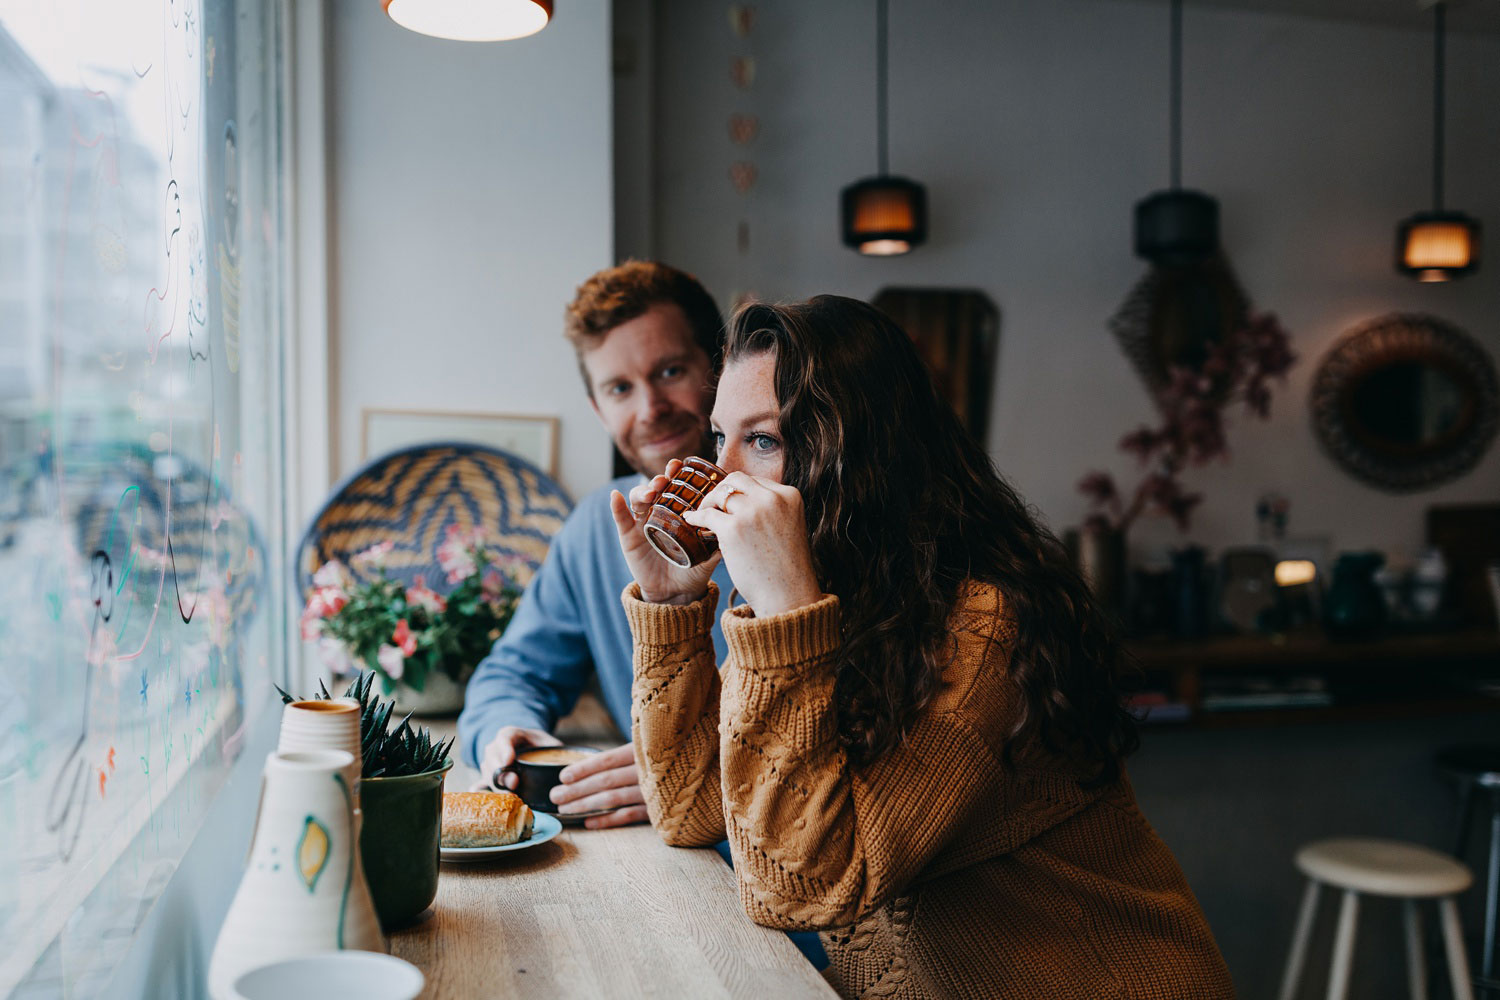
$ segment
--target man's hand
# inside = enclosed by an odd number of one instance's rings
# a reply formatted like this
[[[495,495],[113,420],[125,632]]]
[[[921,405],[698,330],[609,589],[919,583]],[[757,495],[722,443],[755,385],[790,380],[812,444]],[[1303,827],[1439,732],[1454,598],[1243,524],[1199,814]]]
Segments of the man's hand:
[[[471,791],[483,791],[501,788],[514,791],[519,783],[515,773],[506,773],[496,778],[498,772],[513,765],[518,750],[530,746],[561,746],[561,741],[544,731],[508,726],[500,729],[483,751],[479,766],[480,780]]]
[[[562,783],[552,789],[551,798],[563,814],[594,811],[600,809],[615,809],[611,813],[586,819],[585,826],[593,830],[645,822],[648,817],[641,788],[632,743],[628,743],[588,757],[563,769],[560,776]]]
[[[555,788],[550,796],[562,813],[588,812],[600,809],[615,809],[613,813],[585,819],[584,825],[592,830],[644,822],[648,820],[631,743],[626,743],[569,766],[560,773],[562,783]],[[481,780],[470,790],[484,791],[500,788],[514,791],[519,784],[514,772],[498,773],[514,764],[517,753],[526,747],[561,745],[561,741],[547,732],[511,726],[502,728],[485,748],[480,766]]]

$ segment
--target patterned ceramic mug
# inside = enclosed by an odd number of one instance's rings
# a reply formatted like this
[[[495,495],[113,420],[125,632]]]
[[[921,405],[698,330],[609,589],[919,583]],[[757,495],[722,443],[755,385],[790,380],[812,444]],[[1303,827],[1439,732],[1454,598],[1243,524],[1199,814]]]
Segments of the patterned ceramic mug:
[[[707,460],[690,456],[653,505],[643,530],[649,543],[664,558],[678,566],[685,568],[703,563],[717,550],[718,544],[713,535],[687,523],[680,515],[699,506],[707,493],[728,474],[724,470]]]

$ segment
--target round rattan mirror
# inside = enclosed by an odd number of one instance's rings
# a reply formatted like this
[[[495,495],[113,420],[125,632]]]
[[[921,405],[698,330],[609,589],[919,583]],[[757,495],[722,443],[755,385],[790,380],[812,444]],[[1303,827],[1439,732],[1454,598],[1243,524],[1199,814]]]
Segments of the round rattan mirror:
[[[1311,412],[1316,433],[1325,451],[1352,476],[1379,488],[1400,494],[1428,489],[1461,476],[1475,466],[1492,443],[1500,421],[1500,398],[1495,367],[1482,346],[1456,326],[1431,316],[1392,313],[1364,324],[1347,333],[1322,361],[1311,390]]]

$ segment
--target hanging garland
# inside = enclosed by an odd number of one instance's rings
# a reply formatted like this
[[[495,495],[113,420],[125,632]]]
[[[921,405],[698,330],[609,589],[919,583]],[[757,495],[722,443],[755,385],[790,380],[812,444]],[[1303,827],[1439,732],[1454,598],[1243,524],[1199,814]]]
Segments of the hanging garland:
[[[749,151],[760,133],[760,120],[752,111],[736,110],[727,119],[727,132],[731,150],[731,161],[728,172],[729,181],[737,195],[736,260],[730,306],[732,310],[757,298],[749,289],[748,270],[751,247],[750,196],[758,181],[759,171]],[[756,60],[750,45],[757,9],[752,5],[736,3],[728,7],[728,21],[734,40],[729,66],[729,77],[736,91],[736,103],[743,105],[754,86],[756,77]]]

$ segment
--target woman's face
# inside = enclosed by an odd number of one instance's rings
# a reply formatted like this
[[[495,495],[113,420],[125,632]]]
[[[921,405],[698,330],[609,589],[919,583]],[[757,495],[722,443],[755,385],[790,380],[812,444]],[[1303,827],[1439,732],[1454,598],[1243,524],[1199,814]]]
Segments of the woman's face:
[[[783,443],[778,427],[779,405],[774,391],[775,352],[767,352],[734,360],[726,365],[721,377],[711,419],[711,428],[719,465],[729,472],[741,471],[760,478],[781,482],[783,466]]]

